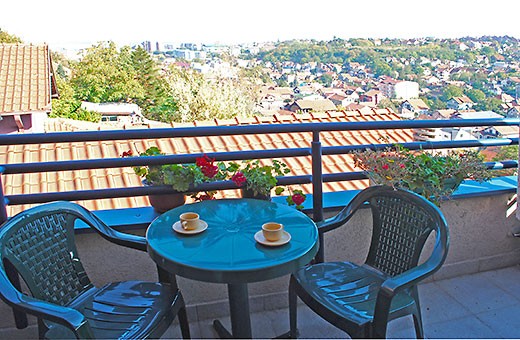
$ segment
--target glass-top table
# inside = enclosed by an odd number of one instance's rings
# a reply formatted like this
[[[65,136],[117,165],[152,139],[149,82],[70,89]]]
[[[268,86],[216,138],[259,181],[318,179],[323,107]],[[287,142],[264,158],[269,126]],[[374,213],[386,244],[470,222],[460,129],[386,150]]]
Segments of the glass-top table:
[[[147,230],[148,251],[152,259],[161,267],[173,274],[200,281],[228,284],[232,332],[232,336],[238,338],[251,338],[251,331],[247,283],[267,280],[291,273],[310,262],[318,250],[318,233],[315,223],[306,215],[292,207],[261,200],[247,199],[225,199],[206,201],[184,205],[166,212],[153,221]],[[262,224],[270,221],[282,223],[286,231],[291,235],[291,239],[287,244],[275,247],[263,245],[255,241],[254,234],[261,230]],[[208,228],[199,234],[185,235],[174,231],[172,227],[179,219],[180,214],[188,211],[195,212],[208,224]],[[221,336],[229,335],[217,320],[214,325]]]

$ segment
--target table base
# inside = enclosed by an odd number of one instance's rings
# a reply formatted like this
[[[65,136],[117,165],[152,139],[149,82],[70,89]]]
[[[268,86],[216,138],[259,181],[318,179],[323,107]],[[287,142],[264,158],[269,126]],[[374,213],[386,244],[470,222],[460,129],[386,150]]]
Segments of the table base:
[[[249,306],[248,286],[247,283],[242,283],[238,284],[228,284],[228,295],[230,307],[230,315],[232,332],[229,332],[222,324],[219,320],[214,320],[213,325],[215,330],[220,338],[233,338],[248,339],[252,338],[251,324]]]

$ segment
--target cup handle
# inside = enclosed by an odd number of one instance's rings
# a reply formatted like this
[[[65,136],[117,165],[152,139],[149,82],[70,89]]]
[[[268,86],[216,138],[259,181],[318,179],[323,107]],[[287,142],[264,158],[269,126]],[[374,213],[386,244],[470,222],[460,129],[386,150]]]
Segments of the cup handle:
[[[181,224],[182,228],[186,230],[187,228],[187,226],[188,222],[186,221],[181,221]]]

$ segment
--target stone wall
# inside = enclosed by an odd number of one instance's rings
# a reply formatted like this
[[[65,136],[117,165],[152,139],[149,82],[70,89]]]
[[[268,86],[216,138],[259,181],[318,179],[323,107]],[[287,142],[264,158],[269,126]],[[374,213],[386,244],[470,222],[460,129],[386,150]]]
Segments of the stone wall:
[[[511,212],[508,216],[507,210],[512,194],[502,194],[493,196],[460,199],[443,202],[442,209],[450,227],[450,245],[449,254],[443,268],[433,276],[433,280],[441,279],[509,266],[520,263],[520,238],[511,237],[511,229],[520,223]],[[156,267],[146,253],[111,244],[93,232],[76,235],[80,256],[92,281],[98,286],[108,282],[132,279],[157,280]],[[347,260],[361,263],[367,254],[370,237],[370,218],[369,209],[363,210],[345,226],[325,234],[325,258],[330,261]],[[199,282],[179,277],[178,282],[188,305],[190,320],[199,320],[228,315],[227,285]],[[287,307],[288,275],[272,280],[249,284],[251,312]],[[11,332],[14,325],[12,314],[4,303],[0,303],[0,337],[5,338],[2,334],[16,335],[24,338],[28,337],[28,330]],[[33,325],[30,330],[32,338],[37,335]],[[427,247],[426,254],[431,248],[431,244]]]

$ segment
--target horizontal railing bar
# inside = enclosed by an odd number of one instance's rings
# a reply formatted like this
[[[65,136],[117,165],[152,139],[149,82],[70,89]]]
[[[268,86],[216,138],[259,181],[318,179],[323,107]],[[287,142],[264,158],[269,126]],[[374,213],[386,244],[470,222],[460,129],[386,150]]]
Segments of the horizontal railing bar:
[[[518,168],[518,160],[501,160],[503,161],[495,162],[485,162],[487,168],[492,170],[496,170],[514,168]]]
[[[25,163],[7,164],[0,167],[0,173],[7,174],[30,173],[36,173],[54,171],[64,171],[94,169],[136,166],[155,165],[172,164],[195,163],[196,159],[204,154],[200,153],[198,154],[168,155],[160,156],[151,156],[120,158],[82,160],[64,161],[38,162],[36,167],[34,163]],[[222,160],[231,161],[246,159],[255,159],[310,156],[310,148],[294,148],[289,149],[254,150],[230,152],[210,153],[205,154],[209,157],[214,158],[218,161]]]
[[[8,195],[4,196],[8,204],[13,205],[39,203],[43,203],[51,201],[65,200],[72,201],[98,199],[141,196],[179,193],[170,186],[163,185],[161,186],[150,186],[119,188],[69,191],[65,192],[40,193],[30,194]],[[205,191],[219,190],[240,189],[233,181],[227,181],[218,181],[200,184],[196,187],[191,186],[187,193]],[[300,176],[292,176],[278,177],[278,185],[304,184],[311,183],[311,175],[302,175]]]
[[[144,139],[211,136],[257,134],[301,132],[310,132],[362,130],[403,129],[426,128],[459,127],[486,126],[499,126],[518,125],[520,121],[518,118],[507,118],[503,119],[461,119],[439,120],[411,120],[389,121],[341,122],[301,123],[279,124],[263,124],[240,126],[213,126],[145,129],[90,131],[62,132],[46,133],[35,133],[19,135],[13,134],[0,135],[0,145],[42,144],[48,143],[85,142],[94,141]]]
[[[33,163],[25,163],[7,164],[0,167],[0,173],[6,174],[27,173],[36,173],[54,171],[64,171],[94,169],[134,166],[192,163],[203,154],[201,153],[193,154],[135,157],[84,160],[66,161],[40,162],[36,168]],[[292,149],[285,149],[255,150],[228,152],[206,153],[208,157],[214,158],[218,161],[232,161],[246,159],[255,159],[310,156],[311,148],[294,148]],[[410,150],[429,149],[439,149],[469,147],[497,146],[518,145],[520,138],[476,140],[444,141],[435,141],[399,143]],[[393,144],[386,144],[372,144],[322,147],[322,151],[323,155],[333,155],[351,153],[357,150],[370,149],[381,149],[393,146]]]
[[[164,185],[162,186],[150,186],[123,188],[88,190],[81,190],[65,192],[42,193],[32,194],[9,195],[5,197],[7,204],[12,205],[39,203],[60,200],[67,200],[71,201],[97,199],[154,195],[177,193],[172,187]],[[322,178],[323,182],[332,182],[369,179],[364,171],[358,171],[356,172],[347,172],[327,174],[323,174]],[[195,188],[191,185],[188,192],[239,189],[233,181],[216,181],[208,183],[202,183]],[[277,177],[279,186],[299,184],[308,184],[312,182],[312,175],[301,175],[299,176],[289,176]],[[485,162],[488,169],[498,170],[518,167],[518,161],[514,160],[497,162]]]
[[[498,146],[519,145],[519,138],[501,138],[499,139],[475,140],[441,141],[409,142],[401,143],[397,143],[410,150],[420,150],[422,149],[427,150],[469,147],[481,147]],[[395,146],[391,143],[383,143],[381,144],[361,144],[357,145],[335,146],[323,147],[322,151],[324,155],[334,155],[351,153],[358,150],[370,149],[375,150],[379,150]]]

